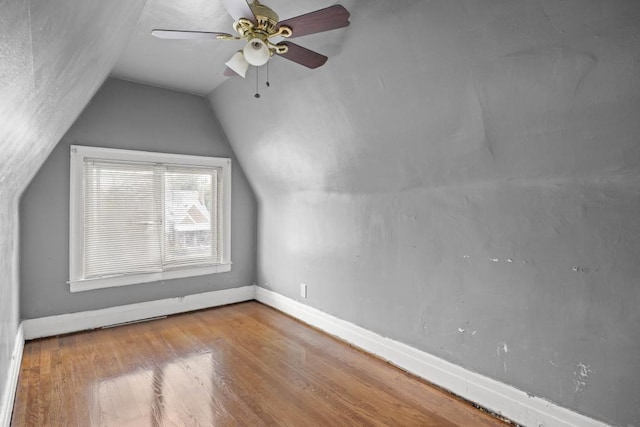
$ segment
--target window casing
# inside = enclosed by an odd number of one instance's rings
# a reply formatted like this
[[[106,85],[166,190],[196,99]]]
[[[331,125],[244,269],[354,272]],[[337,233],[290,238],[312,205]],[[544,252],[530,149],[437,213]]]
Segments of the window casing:
[[[231,271],[230,248],[231,159],[78,146],[71,146],[70,192],[70,288],[72,292]]]

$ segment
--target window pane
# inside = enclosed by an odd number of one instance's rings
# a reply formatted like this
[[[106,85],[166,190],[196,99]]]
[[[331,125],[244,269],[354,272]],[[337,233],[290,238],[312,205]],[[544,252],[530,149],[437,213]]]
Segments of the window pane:
[[[170,266],[175,266],[219,262],[218,245],[218,232],[216,224],[217,208],[217,190],[218,169],[193,169],[173,167],[164,173],[165,215],[165,241],[164,264]]]
[[[85,166],[84,236],[84,277],[88,278],[116,274],[161,271],[161,215],[160,178],[151,165],[121,164],[93,161],[86,161]]]

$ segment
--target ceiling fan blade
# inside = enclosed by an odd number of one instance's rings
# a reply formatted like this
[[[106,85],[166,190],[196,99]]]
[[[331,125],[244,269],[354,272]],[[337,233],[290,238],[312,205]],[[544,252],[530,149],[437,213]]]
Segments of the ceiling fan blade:
[[[323,55],[295,44],[287,41],[279,44],[280,45],[285,45],[288,47],[288,51],[280,56],[309,68],[314,69],[325,64],[328,58]]]
[[[217,39],[219,35],[232,37],[230,34],[218,32],[187,31],[177,30],[171,30],[155,29],[150,33],[155,37],[163,39]]]
[[[291,28],[293,33],[290,37],[298,37],[331,30],[348,26],[350,13],[341,5],[334,5],[317,11],[295,17],[279,22],[279,26],[287,26]]]
[[[246,0],[222,0],[223,5],[231,17],[236,21],[241,18],[245,18],[250,20],[255,23],[256,22],[255,17],[250,7]]]

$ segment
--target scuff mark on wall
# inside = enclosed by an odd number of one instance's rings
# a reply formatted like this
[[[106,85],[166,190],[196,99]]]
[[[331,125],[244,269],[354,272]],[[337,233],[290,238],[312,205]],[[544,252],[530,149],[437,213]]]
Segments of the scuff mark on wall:
[[[430,334],[430,327],[427,316],[427,313],[423,312],[421,316],[421,320],[422,332],[425,336]]]
[[[505,342],[499,342],[497,348],[496,352],[498,361],[502,363],[503,372],[506,373],[508,372],[507,361],[509,351],[508,344]]]
[[[598,269],[596,268],[583,267],[577,266],[573,266],[572,269],[572,271],[580,273],[587,274],[593,273],[598,271]]]
[[[574,387],[574,391],[577,393],[581,393],[587,388],[588,384],[588,379],[589,375],[593,372],[590,368],[590,366],[581,362],[576,365],[576,371],[574,371],[574,381],[573,379]]]
[[[541,11],[544,16],[548,21],[554,30],[559,33],[564,33],[564,30],[560,30],[555,24],[553,20],[547,11],[545,7],[544,2],[543,0],[539,0]]]

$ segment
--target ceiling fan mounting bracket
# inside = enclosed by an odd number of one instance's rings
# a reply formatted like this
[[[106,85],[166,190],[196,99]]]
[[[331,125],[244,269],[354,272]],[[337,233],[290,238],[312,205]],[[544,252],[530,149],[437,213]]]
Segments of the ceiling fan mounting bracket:
[[[279,21],[279,16],[270,8],[264,5],[260,4],[258,0],[254,0],[249,6],[253,13],[255,17],[256,21],[256,30],[261,30],[268,34],[275,33],[277,25]]]

